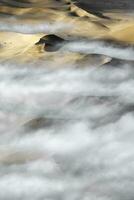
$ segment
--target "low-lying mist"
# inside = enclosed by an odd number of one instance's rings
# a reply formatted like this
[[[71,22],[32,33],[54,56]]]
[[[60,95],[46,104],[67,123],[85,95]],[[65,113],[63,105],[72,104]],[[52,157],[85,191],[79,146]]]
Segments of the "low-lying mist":
[[[37,3],[35,0],[21,0],[3,1],[0,2],[1,9],[0,18],[0,125],[0,200],[134,200],[134,177],[133,173],[134,165],[134,124],[134,52],[133,43],[129,44],[133,39],[132,29],[134,25],[129,20],[129,28],[126,24],[127,19],[125,22],[113,18],[107,17],[101,13],[87,13],[75,7],[71,11],[67,8],[63,16],[64,8],[71,4],[66,1],[45,1],[46,5],[42,0]],[[118,36],[123,29],[124,31],[123,39],[118,41],[113,39],[117,32]],[[49,10],[48,18],[42,18],[42,14]],[[57,48],[53,45],[58,43],[56,39],[61,42]],[[54,7],[47,9],[47,4]],[[34,9],[37,11],[33,17]],[[60,11],[60,5],[64,6]],[[49,14],[54,12],[53,17]],[[40,16],[41,20],[35,17]],[[46,41],[45,35],[48,36]],[[111,34],[111,39],[108,37]],[[52,34],[49,39],[49,34]]]

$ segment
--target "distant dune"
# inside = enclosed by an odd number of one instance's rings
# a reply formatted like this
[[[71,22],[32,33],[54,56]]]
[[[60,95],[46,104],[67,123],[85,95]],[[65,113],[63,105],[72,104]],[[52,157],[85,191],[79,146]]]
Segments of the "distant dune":
[[[133,10],[134,8],[134,1],[132,0],[77,0],[75,1],[77,5],[78,5],[84,9],[88,10],[88,11],[92,10],[96,10],[100,11],[109,10],[117,9],[122,10]]]

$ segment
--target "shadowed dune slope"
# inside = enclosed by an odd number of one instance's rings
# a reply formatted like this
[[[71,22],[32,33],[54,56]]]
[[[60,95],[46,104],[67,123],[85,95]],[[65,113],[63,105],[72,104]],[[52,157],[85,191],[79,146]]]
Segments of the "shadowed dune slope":
[[[133,0],[116,0],[118,1],[112,0],[76,0],[75,3],[84,9],[88,11],[92,10],[96,10],[100,11],[117,9],[120,10],[133,10],[134,8],[134,4]]]

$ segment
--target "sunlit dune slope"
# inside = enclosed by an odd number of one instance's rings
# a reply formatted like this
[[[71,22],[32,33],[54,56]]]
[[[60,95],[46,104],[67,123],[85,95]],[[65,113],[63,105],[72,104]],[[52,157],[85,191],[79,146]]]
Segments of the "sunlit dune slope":
[[[125,23],[118,26],[115,26],[115,28],[111,29],[110,33],[110,37],[116,38],[115,39],[123,42],[127,42],[131,44],[134,44],[134,23],[132,22],[128,23]]]

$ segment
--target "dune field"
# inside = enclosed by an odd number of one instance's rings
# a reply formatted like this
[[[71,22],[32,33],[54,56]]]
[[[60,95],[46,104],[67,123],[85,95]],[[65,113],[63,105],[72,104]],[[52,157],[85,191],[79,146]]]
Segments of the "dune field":
[[[134,34],[134,4],[132,0],[40,0],[0,0],[0,7],[0,200],[134,200],[134,187],[134,140],[133,136],[134,128]]]

